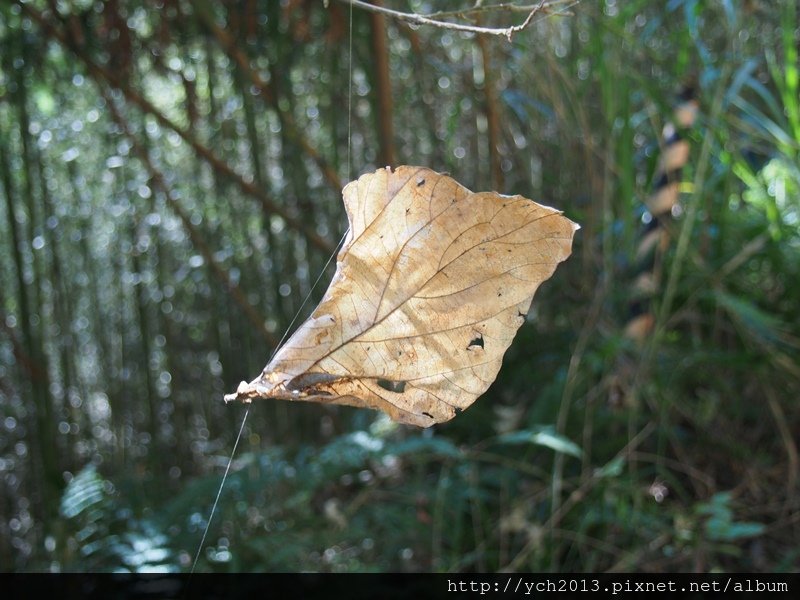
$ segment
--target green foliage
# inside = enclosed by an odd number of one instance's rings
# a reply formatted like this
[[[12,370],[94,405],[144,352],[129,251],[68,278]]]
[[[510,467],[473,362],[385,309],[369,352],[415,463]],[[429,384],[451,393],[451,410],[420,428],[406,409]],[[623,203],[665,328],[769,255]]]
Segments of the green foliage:
[[[547,426],[531,430],[520,430],[505,434],[500,437],[499,442],[507,444],[532,444],[547,447],[557,452],[560,452],[580,459],[582,453],[580,447],[566,437],[555,432],[552,427]]]
[[[101,477],[92,465],[86,467],[73,477],[65,489],[61,501],[61,515],[65,520],[65,526],[68,532],[68,554],[64,561],[63,568],[69,570],[128,572],[160,572],[177,570],[171,553],[166,544],[167,538],[151,520],[135,515],[129,505],[116,493],[112,482]]]
[[[737,520],[732,494],[726,491],[684,509],[665,501],[666,486],[657,482],[648,490],[638,489],[619,456],[597,470],[575,491],[579,507],[557,526],[548,519],[548,474],[530,469],[540,456],[519,457],[517,438],[500,436],[489,448],[456,448],[446,439],[425,434],[405,437],[375,435],[382,425],[378,422],[372,432],[360,431],[343,435],[318,448],[300,448],[289,457],[283,449],[244,455],[236,459],[196,568],[205,571],[366,571],[496,569],[507,564],[543,570],[553,558],[552,551],[568,541],[557,560],[567,568],[630,568],[650,556],[623,550],[648,547],[648,540],[658,540],[657,548],[675,561],[702,550],[740,555],[735,543],[764,534],[763,524]],[[71,532],[70,545],[79,549],[81,565],[100,570],[188,569],[204,531],[219,476],[192,481],[180,493],[152,511],[149,519],[134,516],[110,483],[89,466],[70,482],[61,504]],[[585,548],[576,554],[575,543]]]
[[[764,532],[765,526],[759,523],[745,522],[735,522],[732,509],[730,508],[731,496],[730,492],[721,492],[714,495],[709,502],[700,504],[697,508],[698,515],[708,515],[705,524],[705,534],[709,540],[720,542],[730,542],[745,538],[757,536]]]

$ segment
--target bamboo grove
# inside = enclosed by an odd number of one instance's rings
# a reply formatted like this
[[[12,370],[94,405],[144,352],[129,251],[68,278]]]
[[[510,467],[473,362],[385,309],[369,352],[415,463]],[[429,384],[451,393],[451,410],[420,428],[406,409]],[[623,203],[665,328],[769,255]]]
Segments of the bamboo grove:
[[[800,204],[797,6],[792,2],[550,2],[508,37],[428,25],[332,0],[158,0],[0,1],[0,520],[0,570],[188,568],[242,418],[242,407],[223,405],[222,395],[259,371],[286,331],[314,308],[332,271],[329,260],[346,228],[340,189],[350,180],[384,165],[421,164],[450,174],[471,189],[518,193],[559,208],[582,226],[570,261],[539,297],[493,388],[469,413],[429,433],[393,426],[369,411],[273,402],[252,410],[201,568],[212,570],[790,570],[800,561],[799,386]],[[700,113],[689,135],[692,156],[681,175],[682,212],[671,226],[674,243],[660,258],[667,289],[655,294],[656,327],[640,346],[623,336],[636,251],[659,158],[662,125],[671,117],[675,95],[688,80],[696,82]],[[404,1],[371,4],[477,28],[518,27],[536,4]]]

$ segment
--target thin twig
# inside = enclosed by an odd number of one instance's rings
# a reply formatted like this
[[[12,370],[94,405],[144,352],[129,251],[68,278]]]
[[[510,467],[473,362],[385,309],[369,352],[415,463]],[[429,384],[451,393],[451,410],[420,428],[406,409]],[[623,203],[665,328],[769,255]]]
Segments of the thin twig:
[[[576,505],[585,498],[588,493],[604,476],[602,468],[595,471],[593,476],[584,480],[556,510],[552,512],[548,520],[542,524],[542,530],[554,531],[566,514]],[[649,422],[634,436],[630,440],[611,460],[606,463],[606,467],[614,462],[624,458],[628,461],[631,455],[640,444],[651,434],[655,427],[654,422]],[[499,570],[505,572],[513,572],[518,570],[540,543],[538,539],[531,539],[509,563]]]
[[[570,0],[555,0],[551,2],[538,3],[539,5],[530,4],[526,5],[522,5],[511,3],[502,3],[489,5],[477,4],[471,7],[458,10],[448,11],[440,11],[432,13],[425,13],[425,17],[434,19],[453,18],[467,18],[471,15],[493,12],[499,12],[504,11],[522,13],[527,13],[535,9],[541,12],[550,12],[554,8],[567,3]],[[567,16],[573,13],[560,11],[554,14]]]
[[[551,5],[543,0],[531,7],[526,18],[521,24],[504,28],[491,28],[439,20],[428,16],[414,13],[406,13],[371,4],[360,0],[339,0],[368,11],[380,13],[395,19],[421,25],[430,25],[446,29],[482,34],[504,36],[511,42],[513,35],[527,28],[531,23],[535,15]]]
[[[580,366],[586,351],[589,342],[596,331],[596,327],[608,292],[608,287],[603,285],[595,295],[570,359],[556,424],[556,431],[560,436],[565,434],[567,418],[571,406]],[[552,517],[562,509],[562,498],[564,463],[564,453],[556,452],[554,458],[551,492],[551,522],[553,526],[559,522]]]
[[[767,399],[767,403],[773,416],[779,434],[786,452],[788,465],[786,471],[786,493],[785,512],[788,514],[796,504],[798,475],[800,471],[800,455],[785,414],[771,385],[759,376],[759,381]]]

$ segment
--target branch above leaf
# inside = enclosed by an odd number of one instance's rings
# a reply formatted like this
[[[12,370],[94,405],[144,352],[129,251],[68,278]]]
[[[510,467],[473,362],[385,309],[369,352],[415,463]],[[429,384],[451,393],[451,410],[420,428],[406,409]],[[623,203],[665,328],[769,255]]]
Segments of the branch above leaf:
[[[419,25],[429,25],[446,29],[482,34],[504,36],[510,41],[515,34],[525,29],[532,23],[535,16],[540,13],[559,15],[571,15],[566,9],[556,8],[562,5],[567,4],[568,0],[541,1],[532,5],[516,5],[512,3],[505,3],[487,6],[482,6],[479,1],[472,7],[460,11],[440,12],[425,15],[398,11],[360,0],[339,0],[339,1],[367,11],[379,13],[394,19]],[[488,12],[493,10],[515,12],[527,12],[526,18],[520,24],[502,28],[495,28],[442,20],[443,18],[456,17],[467,19],[469,15]]]

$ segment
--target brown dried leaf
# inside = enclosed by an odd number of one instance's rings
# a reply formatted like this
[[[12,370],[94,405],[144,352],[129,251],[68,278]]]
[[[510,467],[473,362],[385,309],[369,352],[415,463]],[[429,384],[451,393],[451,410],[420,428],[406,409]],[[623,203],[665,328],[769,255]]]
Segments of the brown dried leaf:
[[[573,235],[578,226],[555,210],[518,196],[505,196],[494,193],[472,193],[449,177],[421,167],[402,166],[365,175],[345,187],[343,193],[350,229],[338,257],[337,272],[320,304],[253,382],[242,382],[236,393],[225,396],[226,401],[271,398],[341,404],[384,410],[395,421],[426,427],[447,420],[473,403],[494,381],[505,353],[529,309],[535,291],[570,254]]]

